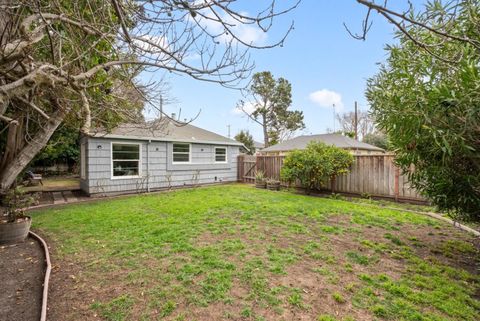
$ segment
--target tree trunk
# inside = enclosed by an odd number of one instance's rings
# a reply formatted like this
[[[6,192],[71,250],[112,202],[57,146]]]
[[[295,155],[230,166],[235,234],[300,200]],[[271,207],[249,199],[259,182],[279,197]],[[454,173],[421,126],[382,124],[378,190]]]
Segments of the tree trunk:
[[[12,160],[4,167],[0,173],[0,194],[4,194],[12,185],[17,177],[48,142],[50,138],[57,128],[63,121],[68,111],[61,109],[54,113],[47,123],[36,133],[32,140],[33,143],[26,144]]]
[[[270,147],[269,146],[269,141],[267,125],[266,115],[263,114],[262,117],[262,123],[264,138],[264,148]]]
[[[15,154],[16,144],[17,138],[16,140],[18,129],[18,123],[19,122],[15,121],[8,124],[9,127],[8,130],[6,143],[4,152],[0,160],[0,170],[4,169],[13,159]]]

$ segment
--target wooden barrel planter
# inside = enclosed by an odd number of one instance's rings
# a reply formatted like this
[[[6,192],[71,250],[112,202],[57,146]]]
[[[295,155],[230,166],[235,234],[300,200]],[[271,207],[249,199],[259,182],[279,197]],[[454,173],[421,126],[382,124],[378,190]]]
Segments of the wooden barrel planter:
[[[255,187],[257,188],[264,189],[266,188],[266,184],[268,184],[264,181],[255,181]]]
[[[26,238],[29,232],[31,224],[31,217],[26,216],[17,219],[13,222],[0,222],[0,245],[9,244],[13,244],[23,242]]]
[[[270,182],[271,181],[267,182],[267,188],[268,190],[277,191],[280,189],[280,182],[278,181],[274,181]]]

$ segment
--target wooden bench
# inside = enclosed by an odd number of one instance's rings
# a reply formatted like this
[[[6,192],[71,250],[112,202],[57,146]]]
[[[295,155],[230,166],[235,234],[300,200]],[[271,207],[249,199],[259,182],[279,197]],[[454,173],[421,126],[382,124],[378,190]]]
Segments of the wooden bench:
[[[35,186],[39,184],[40,183],[43,187],[42,176],[41,174],[36,174],[30,171],[27,172],[27,173],[29,181],[29,185],[33,185]]]

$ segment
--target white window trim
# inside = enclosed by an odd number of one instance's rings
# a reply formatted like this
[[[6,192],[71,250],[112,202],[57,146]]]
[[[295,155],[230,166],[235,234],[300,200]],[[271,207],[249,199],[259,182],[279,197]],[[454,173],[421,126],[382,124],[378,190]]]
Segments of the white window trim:
[[[192,152],[192,148],[191,143],[181,142],[172,142],[172,164],[192,164],[192,155],[191,157]],[[187,145],[189,146],[189,150],[188,154],[189,158],[188,162],[182,161],[174,161],[174,153],[175,155],[174,148],[174,144],[180,144]],[[186,154],[188,153],[182,152],[176,152],[176,154]]]
[[[228,163],[228,149],[225,145],[225,147],[215,147],[214,150],[214,163],[215,163],[219,164],[217,163],[223,164]],[[218,149],[224,149],[225,151],[225,161],[216,161],[216,150]]]
[[[83,142],[80,147],[80,178],[83,180],[87,179],[86,178],[86,159],[87,161],[86,153],[86,149],[87,143]]]
[[[111,173],[111,178],[112,180],[123,179],[137,179],[142,177],[142,144],[140,143],[124,142],[112,142],[111,140],[110,145],[110,153]],[[139,161],[138,159],[139,165],[139,175],[121,176],[114,176],[113,173],[113,144],[128,145],[135,145],[139,146]]]

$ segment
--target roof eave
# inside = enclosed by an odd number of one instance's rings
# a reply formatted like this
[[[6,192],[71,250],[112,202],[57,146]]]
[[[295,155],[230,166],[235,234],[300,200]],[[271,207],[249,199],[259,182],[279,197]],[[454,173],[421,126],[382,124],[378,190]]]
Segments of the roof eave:
[[[90,137],[99,138],[121,139],[130,140],[154,141],[173,142],[181,142],[192,143],[209,144],[222,145],[239,146],[243,146],[243,144],[239,142],[231,141],[218,141],[206,140],[186,139],[162,137],[155,137],[133,136],[120,135],[110,134],[91,134]]]

